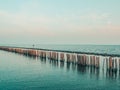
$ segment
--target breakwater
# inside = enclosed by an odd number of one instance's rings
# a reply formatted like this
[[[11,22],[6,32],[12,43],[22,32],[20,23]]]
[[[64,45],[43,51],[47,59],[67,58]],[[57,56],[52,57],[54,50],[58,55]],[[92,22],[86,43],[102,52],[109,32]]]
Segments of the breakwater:
[[[32,48],[16,47],[12,47],[2,46],[1,45],[0,50],[4,50],[5,51],[17,53],[26,55],[27,56],[32,56],[44,58],[49,58],[47,59],[63,62],[77,64],[83,67],[93,67],[97,69],[113,72],[115,72],[120,71],[120,57],[116,55],[102,54],[92,53],[76,52],[68,51],[54,50],[44,49]]]

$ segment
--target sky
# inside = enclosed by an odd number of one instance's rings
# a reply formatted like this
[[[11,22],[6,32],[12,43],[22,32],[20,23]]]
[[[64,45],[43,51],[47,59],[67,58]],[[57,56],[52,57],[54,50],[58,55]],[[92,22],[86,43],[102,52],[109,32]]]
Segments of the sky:
[[[120,45],[120,0],[0,0],[0,44],[105,44],[109,44]]]

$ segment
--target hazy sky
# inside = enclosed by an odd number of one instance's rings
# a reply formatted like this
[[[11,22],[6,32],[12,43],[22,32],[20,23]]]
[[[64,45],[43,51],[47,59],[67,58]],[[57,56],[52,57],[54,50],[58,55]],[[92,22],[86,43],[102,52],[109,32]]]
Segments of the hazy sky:
[[[50,44],[100,44],[120,44],[120,0],[0,0],[0,44]]]

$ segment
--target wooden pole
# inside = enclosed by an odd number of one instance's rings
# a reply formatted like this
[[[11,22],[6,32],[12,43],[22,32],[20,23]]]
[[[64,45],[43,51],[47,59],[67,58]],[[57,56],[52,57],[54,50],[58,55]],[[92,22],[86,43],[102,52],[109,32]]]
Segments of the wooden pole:
[[[95,68],[95,56],[93,56],[93,65]]]
[[[114,71],[114,66],[115,68],[114,63],[114,59],[112,59],[112,71]]]
[[[67,60],[67,62],[71,62],[70,58],[70,54],[68,53],[66,54]]]
[[[65,61],[64,55],[65,54],[61,52],[60,55],[60,61]]]
[[[108,59],[107,57],[106,59],[106,69],[108,69],[109,68]]]
[[[119,72],[120,70],[120,58],[119,60]]]
[[[98,59],[100,58],[96,57],[95,62],[95,67],[98,68]]]
[[[75,54],[73,54],[71,55],[72,63],[76,63],[76,58]]]
[[[92,56],[90,56],[90,66],[92,66]]]
[[[80,66],[81,62],[81,58],[79,54],[77,56],[77,60],[78,60],[77,62]]]
[[[109,57],[109,68],[111,71],[112,67],[112,57]]]
[[[117,59],[115,59],[115,71],[117,71]]]

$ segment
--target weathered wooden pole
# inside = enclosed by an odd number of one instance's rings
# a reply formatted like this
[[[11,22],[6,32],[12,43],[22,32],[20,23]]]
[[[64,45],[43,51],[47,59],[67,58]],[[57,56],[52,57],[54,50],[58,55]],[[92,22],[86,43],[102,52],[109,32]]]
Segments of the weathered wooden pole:
[[[50,56],[52,60],[58,60],[58,53],[53,51],[54,52],[50,52]]]
[[[36,50],[32,50],[32,56],[37,56],[37,51]]]
[[[52,53],[53,52],[49,51],[47,53],[47,58],[50,59],[52,58]]]
[[[81,67],[83,64],[83,57],[84,56],[80,55],[80,63]]]
[[[89,67],[91,63],[90,60],[90,55],[88,56],[89,64],[88,63]]]
[[[106,69],[109,69],[109,61],[107,57],[106,60]]]
[[[71,62],[70,58],[71,60],[70,55],[69,53],[68,53],[66,54],[67,60],[67,62]]]
[[[60,53],[56,52],[56,60],[60,59],[59,58],[59,54]]]
[[[86,65],[87,67],[89,63],[88,60],[88,56],[86,54]]]
[[[18,53],[22,54],[23,53],[23,49],[20,49],[19,48]]]
[[[115,69],[116,72],[117,70],[117,65],[118,67],[117,63],[117,59],[115,59],[115,65],[114,63],[115,67],[114,69]]]
[[[87,55],[84,55],[85,61],[85,66],[87,66]]]
[[[109,57],[109,68],[111,71],[112,67],[112,57]]]
[[[80,60],[81,62],[81,58],[79,54],[77,56],[77,61],[78,59],[77,64],[81,65],[79,64],[81,64]]]
[[[86,66],[86,55],[83,55],[83,66]]]
[[[55,53],[53,52],[51,52],[51,59],[54,60],[55,58]]]
[[[84,64],[84,57],[85,56],[81,55],[81,66],[85,65]]]
[[[93,56],[93,65],[95,68],[95,56]]]
[[[40,51],[38,50],[36,50],[36,56],[39,57],[40,55]]]
[[[65,61],[64,55],[65,54],[61,52],[60,55],[60,61]]]
[[[46,51],[43,51],[42,53],[42,57],[45,58],[46,58]]]
[[[52,52],[52,60],[56,60],[56,52]]]
[[[120,58],[119,60],[119,72],[120,70]]]
[[[77,63],[82,66],[86,66],[86,56],[84,55],[78,54],[77,57],[77,61],[78,59]]]
[[[90,66],[92,66],[92,56],[90,56]]]
[[[28,50],[26,49],[24,49],[23,52],[24,55],[28,55]]]
[[[38,51],[33,49],[29,49],[31,50],[28,50],[28,55],[31,56],[38,56]]]
[[[118,59],[119,71],[120,73],[120,59]]]
[[[115,61],[113,57],[112,59],[112,71],[114,71],[114,66],[115,68],[114,61]]]
[[[97,64],[97,68],[99,68],[100,64],[100,57],[98,57]]]
[[[71,59],[72,61],[70,62],[74,63],[78,63],[76,61],[76,55],[74,54],[71,55]]]
[[[103,64],[102,69],[104,70],[106,68],[105,65],[105,60],[107,59],[103,58]]]
[[[47,57],[46,56],[46,52],[43,51],[43,50],[40,50],[39,54],[40,52],[40,57],[43,58]]]
[[[54,54],[54,52],[52,50],[50,54],[51,58],[49,59],[54,60],[55,59]]]
[[[99,56],[97,56],[95,60],[95,67],[98,68],[99,68]]]

